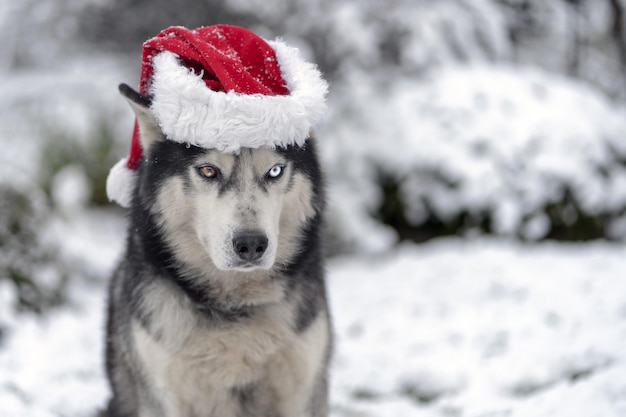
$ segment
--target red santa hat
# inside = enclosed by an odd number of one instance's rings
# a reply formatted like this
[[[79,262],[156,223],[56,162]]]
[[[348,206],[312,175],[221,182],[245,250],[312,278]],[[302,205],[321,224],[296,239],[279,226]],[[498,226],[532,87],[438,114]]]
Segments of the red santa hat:
[[[236,154],[241,147],[256,148],[263,147],[272,148],[290,145],[303,145],[313,127],[320,122],[326,111],[325,97],[328,87],[316,66],[304,60],[296,49],[279,40],[268,41],[241,27],[225,25],[216,25],[190,30],[180,26],[167,28],[143,44],[141,75],[138,92],[152,97],[150,110],[168,140]],[[135,122],[129,156],[118,162],[112,169],[107,180],[107,193],[110,199],[125,207],[130,206],[136,169],[142,157],[138,126]]]

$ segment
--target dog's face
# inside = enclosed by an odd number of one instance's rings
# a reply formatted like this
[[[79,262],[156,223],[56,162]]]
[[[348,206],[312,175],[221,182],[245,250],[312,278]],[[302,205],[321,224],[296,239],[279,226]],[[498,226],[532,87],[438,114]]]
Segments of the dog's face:
[[[297,243],[306,224],[318,211],[316,183],[312,177],[319,175],[314,150],[295,147],[274,150],[242,148],[238,154],[222,153],[216,150],[201,148],[166,139],[145,105],[131,99],[140,126],[142,146],[145,158],[142,164],[138,192],[139,199],[144,201],[165,231],[164,238],[183,263],[202,268],[207,256],[212,265],[221,270],[248,271],[260,268],[269,269],[278,264],[285,265],[298,251]]]
[[[215,151],[208,151],[197,157],[189,168],[188,176],[191,187],[187,204],[193,205],[195,214],[194,229],[199,241],[217,267],[223,270],[233,269],[242,270],[258,268],[269,268],[275,263],[280,229],[280,221],[289,186],[293,184],[293,163],[277,152],[265,149],[242,149],[239,155],[226,154]],[[306,194],[306,190],[299,191]]]

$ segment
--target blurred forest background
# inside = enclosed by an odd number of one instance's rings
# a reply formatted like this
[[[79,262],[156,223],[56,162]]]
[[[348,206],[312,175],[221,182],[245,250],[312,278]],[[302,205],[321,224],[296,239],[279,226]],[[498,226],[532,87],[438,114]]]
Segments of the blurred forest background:
[[[330,189],[329,248],[332,253],[387,252],[404,239],[421,242],[442,236],[494,235],[530,242],[548,239],[580,241],[598,239],[625,240],[626,227],[626,0],[338,0],[204,0],[188,1],[150,0],[1,0],[0,11],[3,45],[0,51],[0,286],[5,287],[10,308],[41,312],[64,301],[69,282],[94,276],[92,269],[58,249],[65,238],[55,225],[69,222],[88,211],[124,211],[108,203],[104,187],[109,168],[128,151],[132,126],[132,113],[116,90],[119,83],[137,84],[142,43],[169,25],[199,26],[220,23],[243,25],[267,38],[282,37],[320,65],[331,85],[330,114],[319,136]]]

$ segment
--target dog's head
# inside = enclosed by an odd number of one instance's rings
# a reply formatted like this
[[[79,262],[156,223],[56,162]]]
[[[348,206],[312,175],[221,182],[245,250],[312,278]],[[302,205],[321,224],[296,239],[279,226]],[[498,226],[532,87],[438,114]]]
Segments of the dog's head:
[[[319,216],[322,203],[320,172],[312,138],[305,145],[274,149],[258,148],[243,148],[236,154],[193,146],[166,138],[150,110],[150,98],[139,94],[127,86],[121,86],[120,90],[130,103],[137,117],[143,154],[133,198],[133,213],[149,212],[162,232],[161,236],[179,263],[194,269],[213,266],[220,270],[248,271],[260,268],[269,269],[276,265],[286,265],[300,250],[299,243],[308,223]]]

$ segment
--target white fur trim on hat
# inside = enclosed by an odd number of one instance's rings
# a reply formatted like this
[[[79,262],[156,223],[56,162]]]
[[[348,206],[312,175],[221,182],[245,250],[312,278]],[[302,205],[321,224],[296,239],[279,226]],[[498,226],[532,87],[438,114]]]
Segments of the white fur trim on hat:
[[[113,166],[109,173],[106,184],[106,190],[109,200],[114,201],[123,207],[127,208],[131,205],[133,189],[135,182],[135,171],[130,170],[127,166],[127,158],[123,158]]]
[[[260,94],[243,94],[232,92],[220,92],[209,89],[201,78],[180,64],[175,54],[167,51],[162,52],[153,58],[154,75],[150,91],[153,97],[151,109],[161,128],[168,138],[181,143],[185,142],[204,148],[214,148],[222,152],[237,153],[241,147],[257,148],[262,147],[272,148],[293,144],[302,145],[313,129],[322,119],[326,112],[326,96],[328,85],[315,65],[303,60],[298,50],[280,41],[269,41],[270,46],[274,49],[281,73],[290,91],[289,95],[268,96]]]

